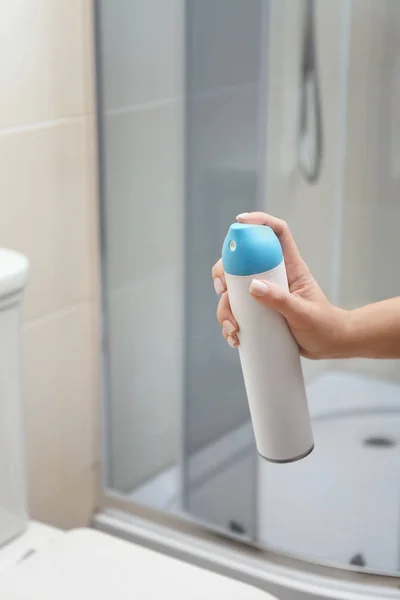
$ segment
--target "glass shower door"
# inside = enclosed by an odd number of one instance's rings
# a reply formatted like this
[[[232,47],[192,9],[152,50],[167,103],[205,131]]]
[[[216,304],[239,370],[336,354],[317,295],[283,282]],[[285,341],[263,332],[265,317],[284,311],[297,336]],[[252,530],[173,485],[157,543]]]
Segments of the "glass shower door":
[[[399,468],[400,380],[399,361],[303,361],[315,439],[315,452],[306,460],[281,467],[257,459],[238,357],[224,342],[215,315],[217,300],[211,281],[211,267],[219,257],[222,241],[237,213],[259,208],[288,221],[302,256],[330,300],[347,309],[400,294],[398,273],[400,165],[400,3],[396,0],[144,0],[122,2],[102,0],[96,4],[102,235],[104,382],[104,486],[108,506],[136,514],[172,513],[286,556],[368,572],[399,574],[400,488]],[[322,166],[311,179],[304,173],[302,99],[307,98],[307,116],[315,116],[315,96],[308,94],[305,42],[310,5],[313,9],[322,128]],[[182,99],[183,61],[186,74],[185,103]]]
[[[271,29],[279,22],[285,24],[271,44],[272,59],[282,66],[281,79],[270,86],[268,149],[268,179],[267,210],[288,221],[302,255],[319,283],[332,302],[350,310],[369,303],[400,295],[400,281],[397,264],[399,251],[399,96],[400,4],[395,0],[379,3],[350,0],[314,3],[317,36],[318,70],[322,102],[324,153],[323,167],[318,180],[310,184],[289,158],[296,146],[296,136],[290,138],[292,101],[297,97],[298,84],[293,76],[298,71],[295,31],[302,32],[296,9],[302,4],[289,1],[271,0]],[[308,459],[282,468],[261,462],[258,480],[258,502],[259,544],[268,549],[299,558],[363,571],[398,574],[400,559],[399,547],[400,491],[399,465],[400,449],[400,391],[399,362],[391,360],[349,360],[303,362],[316,448]]]
[[[220,255],[222,243],[230,224],[240,212],[254,210],[262,206],[263,180],[260,172],[265,164],[264,147],[266,109],[261,106],[265,91],[264,55],[268,2],[264,0],[186,0],[186,124],[186,177],[185,200],[186,224],[185,249],[186,267],[185,310],[185,361],[186,383],[184,396],[183,457],[183,508],[193,518],[217,529],[254,540],[257,532],[256,514],[257,462],[246,397],[237,352],[231,350],[223,339],[215,315],[217,300],[211,281],[211,268]]]

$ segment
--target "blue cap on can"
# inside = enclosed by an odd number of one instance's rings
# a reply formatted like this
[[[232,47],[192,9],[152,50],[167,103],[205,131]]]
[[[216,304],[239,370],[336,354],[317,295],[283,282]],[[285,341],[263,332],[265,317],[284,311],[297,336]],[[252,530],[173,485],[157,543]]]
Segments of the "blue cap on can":
[[[234,223],[230,228],[224,242],[222,252],[222,259],[224,270],[229,274],[243,276],[253,275],[266,272],[278,266],[283,260],[283,255],[281,246],[279,240],[271,228],[267,226],[250,224]]]

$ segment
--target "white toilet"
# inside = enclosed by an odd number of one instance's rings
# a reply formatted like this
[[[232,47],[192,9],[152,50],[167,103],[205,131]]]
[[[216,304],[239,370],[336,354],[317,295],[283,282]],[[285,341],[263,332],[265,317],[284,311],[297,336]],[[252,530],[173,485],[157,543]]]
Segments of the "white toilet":
[[[66,533],[45,525],[29,521],[26,505],[26,489],[23,418],[20,365],[20,306],[28,275],[28,260],[17,252],[0,249],[0,600],[7,600],[107,600],[154,599],[158,597],[201,600],[211,598],[238,600],[268,600],[268,594],[241,583],[138,546],[89,529],[80,529]]]

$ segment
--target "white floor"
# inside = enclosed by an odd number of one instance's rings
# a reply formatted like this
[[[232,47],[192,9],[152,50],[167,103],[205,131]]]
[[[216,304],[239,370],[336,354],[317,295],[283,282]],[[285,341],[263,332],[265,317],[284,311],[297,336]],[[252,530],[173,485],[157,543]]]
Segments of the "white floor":
[[[0,575],[9,568],[34,553],[38,551],[49,543],[58,539],[65,534],[64,532],[53,527],[40,523],[31,520],[24,531],[12,541],[8,543],[0,548]]]
[[[233,521],[251,535],[256,524],[259,544],[282,552],[316,560],[349,564],[352,558],[373,570],[394,570],[400,567],[400,388],[390,383],[342,373],[330,373],[321,377],[308,388],[308,395],[315,439],[315,450],[306,460],[289,465],[273,465],[259,459],[256,466],[258,483],[256,497],[254,491],[254,457],[250,425],[246,425],[192,458],[190,465],[191,479],[190,508],[193,515],[223,527]],[[176,468],[165,472],[132,494],[135,500],[161,509],[179,512],[177,500],[178,474]],[[254,501],[257,496],[258,524],[254,522]]]

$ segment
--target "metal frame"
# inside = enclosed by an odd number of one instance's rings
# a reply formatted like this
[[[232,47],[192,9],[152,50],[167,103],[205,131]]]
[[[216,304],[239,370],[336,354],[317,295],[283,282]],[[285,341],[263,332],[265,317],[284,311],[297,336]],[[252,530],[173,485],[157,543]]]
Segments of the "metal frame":
[[[100,8],[98,0],[91,0],[92,4],[93,26],[94,30],[93,35],[95,66],[95,114],[97,130],[97,176],[99,209],[98,214],[100,263],[99,267],[100,283],[100,307],[99,318],[100,342],[101,346],[100,350],[101,358],[99,362],[102,368],[100,375],[101,429],[100,447],[101,451],[101,490],[106,488],[111,478],[110,451],[108,453],[108,441],[111,435],[109,401],[110,396],[108,350],[108,304],[106,290],[106,260],[105,217],[105,180],[104,135],[103,124],[101,116],[104,111],[102,88],[102,72],[103,74],[100,32]]]
[[[98,143],[98,172],[101,273],[101,344],[103,371],[101,375],[102,417],[102,458],[101,475],[98,485],[97,504],[101,510],[93,516],[93,527],[111,534],[254,585],[288,600],[305,600],[329,598],[333,600],[400,599],[400,577],[386,572],[381,575],[362,572],[343,566],[335,567],[294,559],[246,545],[239,539],[228,539],[226,532],[213,532],[203,524],[188,521],[138,505],[107,488],[111,473],[107,443],[109,436],[109,397],[107,349],[108,342],[107,321],[106,275],[105,270],[106,248],[104,232],[104,154],[102,114],[103,102],[101,89],[102,63],[99,35],[99,4],[97,0],[92,0],[94,24],[96,87],[96,111]]]
[[[370,598],[376,600],[392,600],[400,598],[400,578],[363,574],[353,571],[320,566],[302,561],[293,560],[267,551],[263,551],[228,540],[207,532],[195,525],[181,522],[167,516],[157,519],[156,515],[150,516],[148,510],[142,510],[142,515],[128,515],[123,502],[114,502],[115,507],[94,516],[93,526],[97,529],[137,544],[216,572],[262,589],[284,600],[366,600]]]

